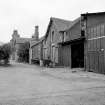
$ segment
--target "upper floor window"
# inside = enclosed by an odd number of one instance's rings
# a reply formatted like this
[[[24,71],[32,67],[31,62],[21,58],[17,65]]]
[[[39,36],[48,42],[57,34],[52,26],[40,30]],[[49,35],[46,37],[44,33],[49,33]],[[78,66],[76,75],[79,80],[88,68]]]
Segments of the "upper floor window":
[[[54,31],[52,31],[52,43],[54,39]]]
[[[67,39],[67,32],[64,32],[64,41],[68,40]]]

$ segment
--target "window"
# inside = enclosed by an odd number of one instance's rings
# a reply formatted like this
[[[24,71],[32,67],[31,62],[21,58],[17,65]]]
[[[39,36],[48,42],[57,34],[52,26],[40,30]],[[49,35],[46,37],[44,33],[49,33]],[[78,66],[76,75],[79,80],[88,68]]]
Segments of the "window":
[[[54,39],[54,31],[52,31],[52,43]]]
[[[67,39],[67,32],[64,32],[64,41],[68,40]]]

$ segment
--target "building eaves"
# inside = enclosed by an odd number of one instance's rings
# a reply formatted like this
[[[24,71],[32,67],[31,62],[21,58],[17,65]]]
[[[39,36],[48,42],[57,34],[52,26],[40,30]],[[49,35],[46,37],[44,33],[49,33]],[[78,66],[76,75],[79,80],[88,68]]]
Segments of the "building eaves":
[[[27,42],[28,42],[33,38],[17,38],[16,41],[17,44],[21,44]]]
[[[53,18],[51,18],[54,23],[55,24],[58,31],[61,31],[66,29],[72,25],[72,21],[70,21],[62,19],[51,17]]]
[[[30,41],[30,47],[32,47],[38,44],[44,40],[45,38],[45,36],[41,37],[38,41]]]
[[[59,32],[64,30],[68,29],[68,26],[69,28],[72,24],[72,21],[70,21],[58,18],[52,17],[51,16],[50,21],[48,25],[47,30],[45,36],[46,38],[48,35],[48,33],[50,29],[50,27],[52,23],[53,22]]]
[[[71,26],[64,30],[63,30],[59,32],[64,32],[70,30],[73,26],[79,22],[80,22],[81,18],[80,17],[76,19],[72,22]]]
[[[84,15],[98,15],[105,14],[105,12],[100,12],[88,13],[89,12],[81,14],[81,16]]]

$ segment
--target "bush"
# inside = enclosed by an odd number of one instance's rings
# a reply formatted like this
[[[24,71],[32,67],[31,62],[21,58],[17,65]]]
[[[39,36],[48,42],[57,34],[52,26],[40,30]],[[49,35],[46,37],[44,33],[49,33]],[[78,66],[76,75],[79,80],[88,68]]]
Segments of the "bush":
[[[9,61],[10,56],[12,51],[11,48],[10,44],[8,43],[6,44],[5,44],[1,46],[0,47],[0,61],[2,61],[3,60],[6,65]]]

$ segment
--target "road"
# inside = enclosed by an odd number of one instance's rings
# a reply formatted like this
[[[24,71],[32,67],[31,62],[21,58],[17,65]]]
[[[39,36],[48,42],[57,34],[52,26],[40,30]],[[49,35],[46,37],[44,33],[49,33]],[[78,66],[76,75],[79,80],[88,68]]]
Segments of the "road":
[[[105,105],[105,76],[103,75],[91,73],[84,72],[80,72],[72,73],[67,67],[67,71],[65,68],[46,68],[33,65],[17,63],[12,62],[11,66],[7,67],[0,67],[0,105]]]

